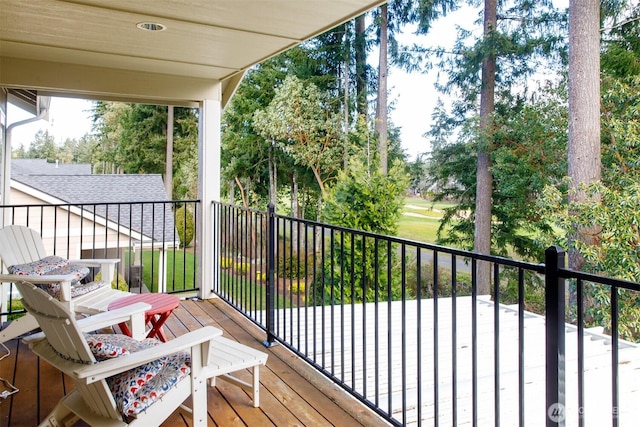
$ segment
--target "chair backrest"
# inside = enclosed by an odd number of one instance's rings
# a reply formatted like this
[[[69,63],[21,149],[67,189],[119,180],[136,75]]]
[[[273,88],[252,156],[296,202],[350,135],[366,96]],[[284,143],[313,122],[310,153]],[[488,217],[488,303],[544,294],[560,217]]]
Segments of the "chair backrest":
[[[96,361],[76,321],[75,316],[67,307],[44,291],[30,283],[23,282],[16,284],[23,298],[23,303],[27,311],[34,316],[52,348],[63,358],[84,363],[94,364]]]
[[[45,251],[41,236],[34,230],[25,226],[17,225],[10,225],[0,229],[0,258],[6,267],[14,265],[29,263],[46,257],[47,255]]]
[[[35,317],[44,334],[49,346],[54,352],[33,350],[48,362],[62,371],[73,379],[75,371],[79,365],[92,364],[96,362],[84,336],[77,323],[74,314],[62,303],[31,283],[23,282],[16,282],[18,289],[23,298],[23,303],[27,311]],[[76,387],[91,410],[105,417],[113,419],[121,419],[121,415],[116,408],[116,404],[105,380],[89,384],[83,381],[74,381]],[[67,363],[71,361],[77,363]]]

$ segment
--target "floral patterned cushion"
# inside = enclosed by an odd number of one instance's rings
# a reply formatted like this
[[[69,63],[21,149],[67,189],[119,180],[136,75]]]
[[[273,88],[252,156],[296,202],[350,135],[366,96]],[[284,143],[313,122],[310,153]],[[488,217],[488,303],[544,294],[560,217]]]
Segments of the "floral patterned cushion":
[[[23,275],[43,275],[59,268],[64,267],[69,265],[69,261],[58,256],[49,256],[33,262],[22,264],[9,266],[8,270],[10,274]]]
[[[76,277],[72,281],[72,285],[77,283],[86,277],[89,273],[89,268],[83,266],[71,264],[65,265],[45,273],[45,275],[73,275]]]
[[[134,417],[162,398],[176,384],[190,374],[190,354],[186,352],[179,352],[118,375],[108,378],[107,382],[112,392],[118,408],[125,418]]]
[[[179,352],[156,360],[123,373],[107,378],[107,383],[114,397],[119,411],[121,411],[125,420],[136,416],[161,398],[179,381],[190,374],[190,354],[186,352]],[[104,360],[129,354],[160,344],[157,339],[147,339],[139,341],[125,335],[113,334],[85,334],[88,344],[97,360]]]
[[[118,334],[92,334],[86,333],[85,338],[96,360],[101,361],[126,355],[141,350],[158,345],[160,342],[155,339],[147,339],[140,341],[134,339],[126,335]]]
[[[96,281],[83,284],[72,285],[71,290],[71,297],[74,298],[78,296],[83,295],[90,292],[105,286],[110,285],[105,281]],[[51,284],[36,284],[36,285],[50,294],[53,298],[60,299],[60,285],[57,283],[53,283]]]
[[[57,256],[49,256],[34,262],[10,266],[8,268],[9,273],[22,276],[37,275],[68,275],[72,274],[76,277],[72,280],[71,297],[80,296],[104,286],[108,285],[108,283],[99,281],[85,284],[79,284],[80,281],[89,274],[89,269],[86,267],[70,264],[68,260]],[[60,294],[60,284],[41,284],[37,285],[55,298],[59,298]]]

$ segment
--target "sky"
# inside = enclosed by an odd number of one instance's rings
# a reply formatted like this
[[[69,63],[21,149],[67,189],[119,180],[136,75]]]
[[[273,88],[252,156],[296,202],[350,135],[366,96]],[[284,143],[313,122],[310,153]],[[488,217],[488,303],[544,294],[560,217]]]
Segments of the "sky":
[[[12,132],[12,145],[13,149],[19,148],[21,144],[27,149],[39,130],[43,131],[48,130],[50,134],[54,136],[55,141],[60,144],[67,139],[79,139],[86,134],[91,132],[91,116],[90,111],[93,105],[92,101],[80,99],[55,97],[51,100],[49,116],[49,121],[41,120],[17,127]],[[7,116],[9,124],[27,119],[34,116],[20,109],[9,104]]]
[[[433,70],[426,74],[415,72],[409,74],[403,71],[393,68],[389,72],[389,84],[390,93],[389,102],[393,101],[395,107],[391,114],[390,119],[394,125],[401,128],[402,145],[411,160],[415,159],[418,154],[429,151],[428,141],[423,136],[429,129],[433,109],[440,94],[433,88],[438,70]],[[60,144],[68,138],[78,139],[91,131],[90,109],[93,105],[92,101],[70,98],[52,98],[49,123],[43,120],[15,128],[12,134],[12,145],[15,149],[23,145],[27,148],[39,130],[47,130],[53,135],[56,142]],[[402,39],[406,43],[414,41],[424,44],[451,46],[456,38],[455,24],[470,24],[478,15],[465,9],[453,13],[435,23],[428,36],[413,36],[406,31]],[[9,124],[32,117],[27,113],[10,105],[8,116]],[[373,65],[377,67],[377,57],[372,57]]]

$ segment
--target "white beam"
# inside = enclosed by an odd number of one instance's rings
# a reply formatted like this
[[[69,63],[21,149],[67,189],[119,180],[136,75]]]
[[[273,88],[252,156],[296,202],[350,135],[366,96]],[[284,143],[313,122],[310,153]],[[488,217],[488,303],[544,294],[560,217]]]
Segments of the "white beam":
[[[0,87],[26,88],[38,91],[40,95],[74,95],[78,98],[156,104],[169,104],[180,106],[197,107],[200,99],[220,99],[221,89],[218,80],[186,77],[137,71],[132,71],[95,67],[72,64],[3,57],[0,63]]]
[[[200,201],[200,208],[197,235],[198,266],[200,289],[200,298],[205,299],[213,298],[212,287],[218,259],[214,255],[214,231],[212,201],[220,201],[220,174],[221,128],[220,124],[221,118],[221,99],[206,99],[201,103],[200,110],[199,137],[198,197]]]

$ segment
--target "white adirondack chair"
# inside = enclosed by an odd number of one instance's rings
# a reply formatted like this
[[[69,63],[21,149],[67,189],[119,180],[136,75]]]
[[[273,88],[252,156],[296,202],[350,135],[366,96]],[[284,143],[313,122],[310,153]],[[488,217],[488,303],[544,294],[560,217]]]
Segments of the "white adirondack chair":
[[[0,258],[5,267],[31,263],[47,257],[41,237],[35,230],[24,226],[16,225],[11,225],[0,229]],[[108,285],[79,296],[71,298],[71,281],[76,278],[72,275],[64,275],[58,276],[48,275],[41,278],[29,276],[32,283],[46,284],[55,283],[60,284],[60,300],[73,312],[85,314],[94,314],[106,311],[109,303],[115,299],[129,294],[130,293],[113,289]],[[33,317],[28,314],[12,322],[0,332],[0,343],[17,337],[38,327]],[[75,265],[89,267],[99,267],[102,275],[102,281],[110,284],[114,278],[115,266],[119,261],[118,259],[74,259],[69,262]],[[25,280],[24,276],[9,275],[3,274],[0,278],[1,283],[14,283],[18,280]],[[3,304],[6,299],[6,292],[2,292]]]
[[[207,426],[207,366],[212,340],[222,334],[220,330],[209,325],[164,343],[154,340],[137,341],[126,336],[117,334],[89,335],[85,333],[124,321],[132,321],[135,330],[144,329],[143,312],[149,306],[142,303],[76,320],[74,314],[63,304],[38,287],[26,282],[16,282],[26,309],[37,321],[43,332],[25,337],[24,342],[40,357],[73,379],[75,388],[61,400],[40,425],[49,427],[71,425],[80,419],[92,426],[158,426],[191,395],[192,399],[192,409],[182,407],[193,415],[193,427]],[[124,346],[119,339],[134,347],[131,353],[108,359],[103,353],[105,349],[113,350],[116,345]],[[133,393],[127,384],[136,384],[137,391]],[[101,341],[99,346],[94,345],[96,340]],[[136,397],[139,406],[133,404]],[[185,368],[190,363],[190,369]]]

